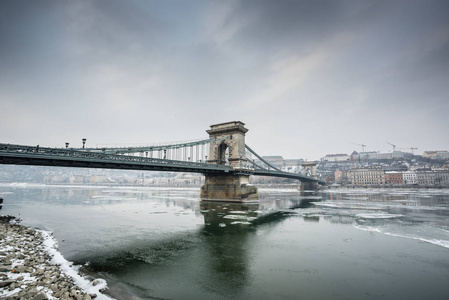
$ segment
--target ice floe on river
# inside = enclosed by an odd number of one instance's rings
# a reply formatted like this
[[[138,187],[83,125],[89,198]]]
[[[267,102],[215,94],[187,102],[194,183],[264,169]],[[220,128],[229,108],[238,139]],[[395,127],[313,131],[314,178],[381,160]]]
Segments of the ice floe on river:
[[[449,242],[448,240],[438,239],[427,238],[416,236],[411,235],[403,233],[396,233],[392,232],[387,229],[381,227],[373,226],[369,226],[355,225],[355,228],[366,231],[375,232],[391,236],[410,239],[417,240],[423,242],[432,244],[443,247],[449,249]]]
[[[400,214],[395,214],[383,213],[379,212],[381,213],[366,213],[356,214],[355,216],[356,218],[369,219],[386,219],[399,218],[404,217],[404,216]]]

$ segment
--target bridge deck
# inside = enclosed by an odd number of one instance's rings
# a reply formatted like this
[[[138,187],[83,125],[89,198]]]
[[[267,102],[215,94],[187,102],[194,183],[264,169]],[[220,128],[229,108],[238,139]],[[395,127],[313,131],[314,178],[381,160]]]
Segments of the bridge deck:
[[[83,151],[70,149],[50,148],[31,146],[0,144],[0,164],[30,165],[43,166],[73,167],[90,168],[122,169],[133,170],[161,171],[184,172],[200,173],[204,174],[213,173],[225,173],[240,174],[244,173],[250,175],[279,177],[295,179],[305,182],[317,182],[324,185],[324,182],[298,174],[278,171],[247,169],[235,170],[230,166],[195,162],[191,162],[126,155],[111,154],[107,153]]]

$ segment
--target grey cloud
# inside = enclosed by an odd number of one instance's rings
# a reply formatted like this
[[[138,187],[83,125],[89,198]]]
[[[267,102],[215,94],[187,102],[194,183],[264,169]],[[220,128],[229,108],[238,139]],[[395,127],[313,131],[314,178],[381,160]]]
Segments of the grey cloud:
[[[353,150],[352,142],[383,145],[390,135],[394,143],[423,147],[449,126],[443,112],[447,108],[449,5],[448,1],[251,1],[36,1],[0,1],[0,102],[9,113],[0,123],[6,130],[0,131],[0,138],[6,142],[28,142],[59,145],[71,136],[87,134],[90,142],[137,142],[181,140],[202,137],[210,124],[239,119],[247,123],[250,130],[248,138],[254,148],[263,149],[263,153],[314,159],[334,149]],[[30,134],[32,126],[37,123],[52,136]],[[426,126],[408,122],[408,132],[401,126],[410,118],[428,121]],[[422,145],[415,145],[409,130],[422,141]],[[217,9],[224,17],[213,22]],[[321,55],[316,61],[310,61],[317,53]],[[266,97],[261,101],[254,101],[255,97]],[[438,148],[449,147],[446,141]],[[267,132],[272,139],[267,145]]]

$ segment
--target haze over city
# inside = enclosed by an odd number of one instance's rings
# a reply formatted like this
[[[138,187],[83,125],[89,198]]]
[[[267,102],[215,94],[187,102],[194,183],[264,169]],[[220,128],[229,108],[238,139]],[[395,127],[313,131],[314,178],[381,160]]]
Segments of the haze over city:
[[[81,138],[86,138],[88,146],[119,144],[147,144],[191,140],[208,137],[205,131],[212,124],[236,120],[243,121],[248,129],[245,142],[262,155],[281,155],[287,158],[317,159],[329,153],[348,153],[363,150],[358,144],[365,144],[367,151],[392,151],[391,143],[405,151],[414,146],[419,154],[426,150],[449,150],[448,128],[449,92],[449,1],[109,1],[37,1],[3,0],[0,4],[0,142],[63,148],[67,141],[74,147],[81,147]]]

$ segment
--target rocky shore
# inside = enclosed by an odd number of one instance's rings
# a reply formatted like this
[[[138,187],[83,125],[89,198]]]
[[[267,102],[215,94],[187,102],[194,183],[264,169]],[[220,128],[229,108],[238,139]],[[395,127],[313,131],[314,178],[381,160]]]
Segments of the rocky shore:
[[[32,229],[18,224],[9,223],[16,218],[9,216],[0,216],[0,299],[20,300],[30,299],[34,300],[57,299],[83,300],[96,299],[112,299],[101,293],[106,287],[105,281],[101,279],[90,281],[80,276],[60,254],[56,249],[55,240],[46,232]],[[86,284],[85,288],[80,287],[79,281]]]

